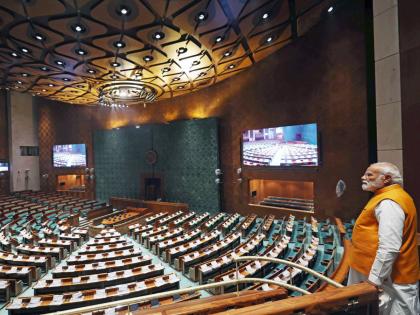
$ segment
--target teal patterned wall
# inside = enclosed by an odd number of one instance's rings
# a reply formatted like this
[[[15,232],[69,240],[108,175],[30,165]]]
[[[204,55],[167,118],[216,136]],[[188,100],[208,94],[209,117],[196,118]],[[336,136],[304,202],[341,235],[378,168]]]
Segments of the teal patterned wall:
[[[218,125],[216,118],[198,120],[179,121],[166,125],[147,125],[139,128],[129,127],[118,130],[106,130],[96,131],[94,135],[94,149],[96,176],[96,198],[106,202],[111,196],[134,198],[141,198],[140,184],[141,174],[154,172],[163,176],[163,186],[164,200],[172,202],[184,202],[190,205],[190,209],[200,212],[208,211],[214,213],[218,212],[220,208],[220,201],[219,188],[215,183],[215,170],[219,165]],[[155,150],[158,156],[157,161],[153,168],[145,162],[145,153],[151,149]]]

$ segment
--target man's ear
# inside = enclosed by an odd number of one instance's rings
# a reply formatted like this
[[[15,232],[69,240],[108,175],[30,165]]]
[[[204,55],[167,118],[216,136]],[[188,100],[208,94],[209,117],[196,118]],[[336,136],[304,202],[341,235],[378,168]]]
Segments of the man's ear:
[[[392,180],[392,179],[391,175],[387,174],[384,174],[384,183],[386,184],[390,184]]]

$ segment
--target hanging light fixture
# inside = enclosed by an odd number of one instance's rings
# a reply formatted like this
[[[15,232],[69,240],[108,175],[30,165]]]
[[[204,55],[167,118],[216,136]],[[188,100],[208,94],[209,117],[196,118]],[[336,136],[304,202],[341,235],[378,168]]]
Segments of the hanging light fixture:
[[[155,101],[157,97],[157,92],[155,88],[142,82],[136,81],[117,81],[104,85],[100,91],[99,98],[99,105],[109,107],[118,107],[122,108],[127,107],[131,105],[143,103],[149,103]]]

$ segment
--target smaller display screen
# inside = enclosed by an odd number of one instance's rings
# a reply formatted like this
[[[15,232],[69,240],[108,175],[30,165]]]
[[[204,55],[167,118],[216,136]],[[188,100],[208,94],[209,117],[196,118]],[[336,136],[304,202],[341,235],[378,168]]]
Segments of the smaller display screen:
[[[86,144],[65,144],[61,145],[53,145],[53,167],[86,167]]]
[[[9,167],[8,162],[0,162],[0,172],[5,172],[9,171]]]

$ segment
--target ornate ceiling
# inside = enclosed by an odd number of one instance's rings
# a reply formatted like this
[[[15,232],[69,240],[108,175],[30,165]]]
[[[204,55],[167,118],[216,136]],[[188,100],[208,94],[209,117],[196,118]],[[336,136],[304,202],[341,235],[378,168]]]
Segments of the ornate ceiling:
[[[97,105],[103,87],[113,82],[120,83],[124,81],[145,86],[156,92],[158,99],[170,98],[207,87],[242,71],[302,35],[325,15],[331,1],[323,0],[0,0],[0,64],[1,86],[73,104]]]

